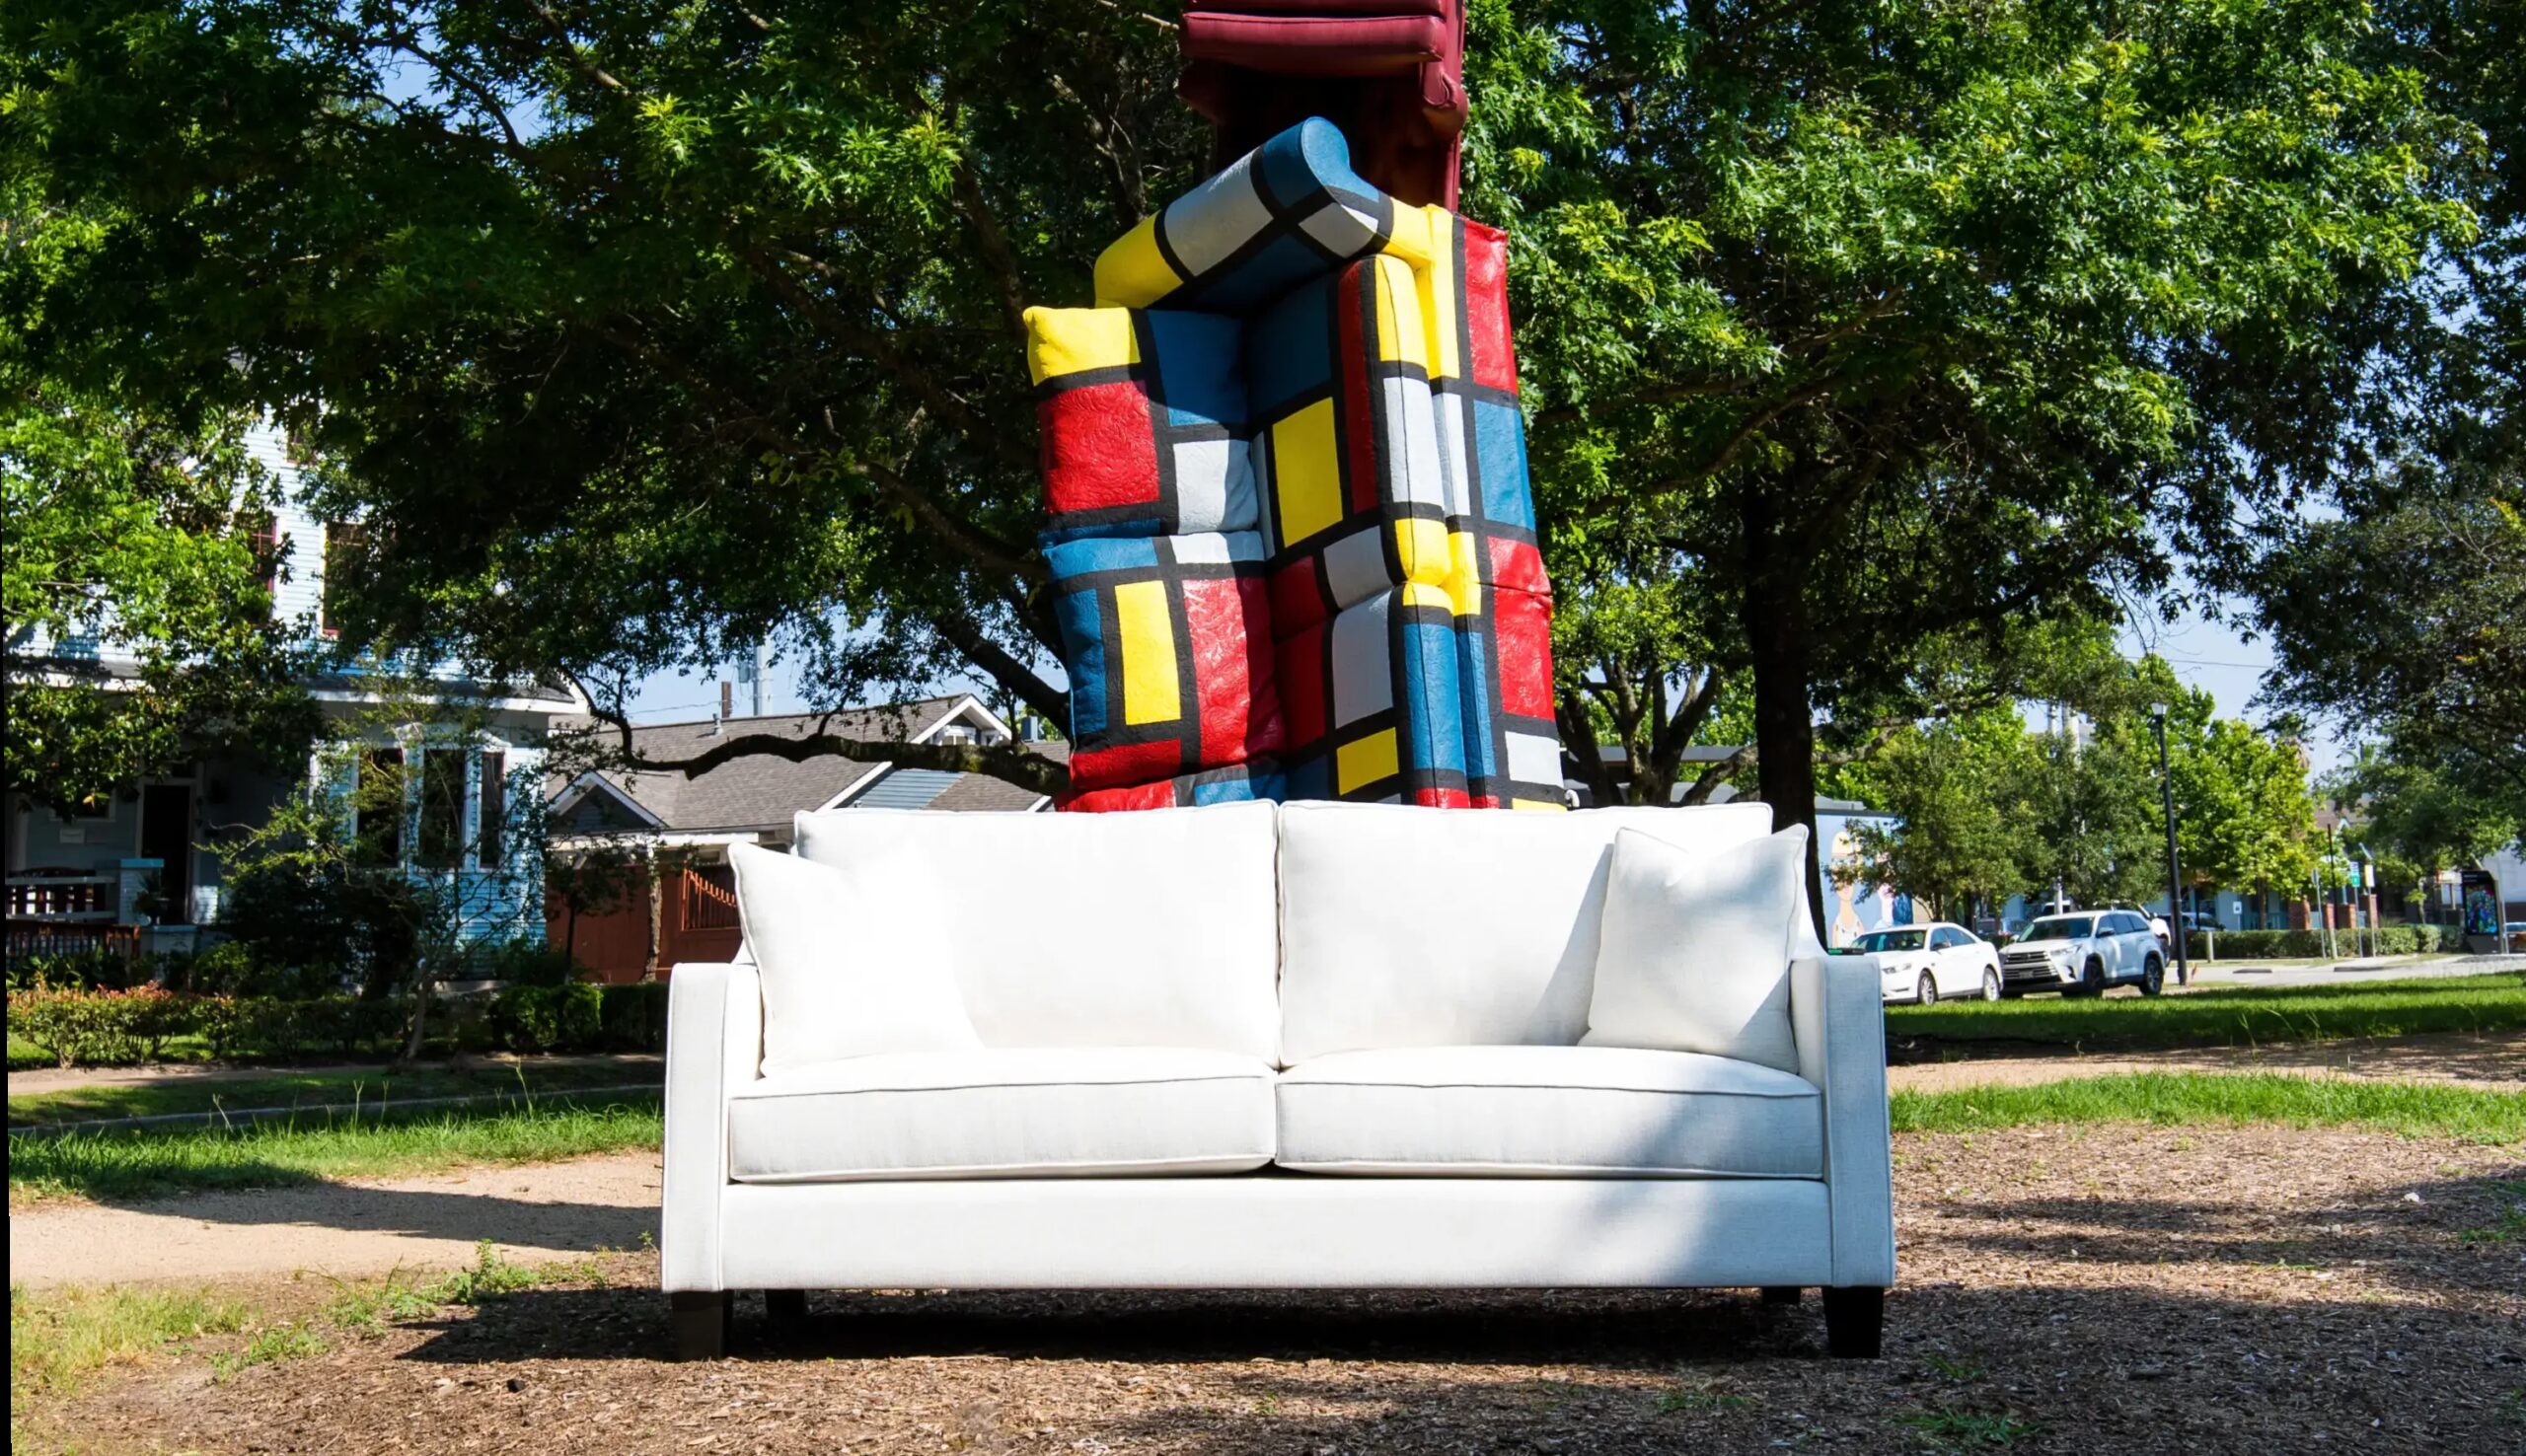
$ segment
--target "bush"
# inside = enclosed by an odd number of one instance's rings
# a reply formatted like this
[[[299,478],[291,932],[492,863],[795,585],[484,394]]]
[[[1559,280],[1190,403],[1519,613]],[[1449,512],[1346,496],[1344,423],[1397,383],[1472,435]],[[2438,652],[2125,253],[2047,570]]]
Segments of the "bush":
[[[2220,931],[2216,935],[2217,959],[2311,958],[2329,954],[2321,929]],[[2462,936],[2459,927],[2425,924],[2386,925],[2373,932],[2375,954],[2392,955],[2462,950]],[[2345,957],[2370,953],[2371,932],[2362,931],[2355,937],[2346,929],[2337,929],[2332,953]],[[2196,931],[2188,937],[2188,953],[2196,959],[2207,959],[2210,938]]]
[[[598,987],[581,982],[555,985],[510,985],[491,997],[488,1015],[491,1031],[501,1045],[514,1052],[582,1051],[594,1049],[603,1028],[603,997]]]
[[[649,983],[598,986],[602,1000],[601,1043],[607,1051],[662,1052],[664,1048],[669,985],[664,983]]]
[[[8,980],[10,989],[116,989],[152,983],[156,968],[154,958],[130,957],[100,947],[72,953],[28,956],[10,969]]]
[[[485,947],[477,953],[477,964],[482,975],[514,985],[553,986],[578,980],[584,970],[567,951],[547,945],[540,938],[512,942],[495,947]]]
[[[37,989],[9,992],[6,1023],[11,1034],[51,1054],[62,1067],[154,1059],[167,1040],[196,1029],[196,1009],[191,998],[174,995],[151,985],[129,989]]]

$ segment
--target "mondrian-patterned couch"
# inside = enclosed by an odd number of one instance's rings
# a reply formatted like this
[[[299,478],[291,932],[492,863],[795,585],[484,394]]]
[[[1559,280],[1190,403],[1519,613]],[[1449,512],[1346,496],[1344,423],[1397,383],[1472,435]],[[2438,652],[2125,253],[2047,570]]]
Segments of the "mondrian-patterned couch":
[[[1291,128],[1141,224],[1097,260],[1097,308],[1029,310],[1029,366],[1039,397],[1047,512],[1044,540],[1073,689],[1072,809],[1129,809],[1257,798],[1396,801],[1436,807],[1559,807],[1563,799],[1550,700],[1550,589],[1538,553],[1505,294],[1505,235],[1441,208],[1404,205],[1354,176],[1340,131],[1317,119]]]

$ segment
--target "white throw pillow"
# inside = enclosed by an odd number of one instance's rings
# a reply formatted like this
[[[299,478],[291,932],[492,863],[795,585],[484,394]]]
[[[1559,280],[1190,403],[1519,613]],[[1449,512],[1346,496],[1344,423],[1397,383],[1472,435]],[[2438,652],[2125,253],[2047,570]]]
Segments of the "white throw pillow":
[[[1797,1072],[1798,1058],[1789,1011],[1789,964],[1796,918],[1802,913],[1807,831],[1802,825],[1742,845],[1696,853],[1627,829],[1613,842],[1585,1045],[1682,1051],[1730,1057]]]
[[[907,902],[924,896],[895,876],[881,890],[843,870],[750,844],[730,846],[744,938],[760,969],[765,1015],[763,1074],[769,1076],[822,1062],[879,1054],[975,1050],[981,1047],[949,966],[925,934],[948,913],[946,907]]]

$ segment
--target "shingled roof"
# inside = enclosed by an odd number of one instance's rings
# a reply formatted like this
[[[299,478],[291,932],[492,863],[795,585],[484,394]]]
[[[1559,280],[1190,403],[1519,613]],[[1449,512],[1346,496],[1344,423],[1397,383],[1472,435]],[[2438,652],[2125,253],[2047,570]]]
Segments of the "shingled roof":
[[[588,831],[649,830],[680,834],[768,834],[784,837],[795,813],[825,808],[887,777],[884,763],[828,755],[796,763],[767,755],[745,755],[689,779],[680,772],[607,770],[551,786],[555,816]],[[998,722],[968,693],[885,706],[816,714],[778,715],[633,726],[632,747],[641,759],[690,759],[734,735],[764,734],[801,740],[822,733],[867,741],[925,741],[961,716]],[[920,806],[940,809],[1022,812],[1041,806],[1043,794],[983,775],[954,774]],[[631,811],[585,816],[572,813],[596,790],[593,779]]]

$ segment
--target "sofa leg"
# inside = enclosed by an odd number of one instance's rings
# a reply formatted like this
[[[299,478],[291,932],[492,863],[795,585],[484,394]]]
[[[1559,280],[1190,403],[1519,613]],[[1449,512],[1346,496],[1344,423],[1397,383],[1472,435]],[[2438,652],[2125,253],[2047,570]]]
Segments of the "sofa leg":
[[[732,1307],[732,1294],[727,1291],[680,1291],[669,1294],[675,1357],[680,1360],[714,1359],[725,1354]]]
[[[1760,1290],[1760,1302],[1766,1306],[1795,1305],[1801,1301],[1804,1290],[1799,1286],[1763,1286]]]
[[[776,1335],[793,1334],[806,1324],[808,1316],[807,1296],[805,1291],[792,1289],[771,1289],[764,1292],[768,1328]]]
[[[1826,1287],[1821,1290],[1829,1355],[1843,1358],[1875,1358],[1881,1355],[1885,1289],[1873,1286]]]

